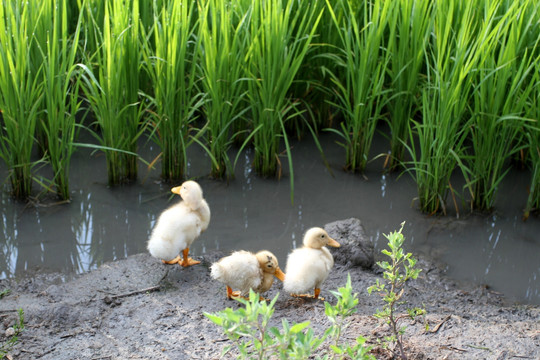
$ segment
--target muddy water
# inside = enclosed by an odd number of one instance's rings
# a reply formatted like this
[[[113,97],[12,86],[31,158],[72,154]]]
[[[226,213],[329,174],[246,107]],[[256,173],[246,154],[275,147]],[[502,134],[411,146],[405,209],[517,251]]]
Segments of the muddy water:
[[[470,280],[487,285],[521,302],[540,304],[540,219],[532,218],[523,224],[521,217],[529,178],[527,172],[515,172],[502,184],[496,212],[490,215],[464,215],[463,208],[458,219],[454,209],[449,209],[452,217],[428,217],[417,211],[415,202],[416,186],[407,174],[399,178],[381,173],[382,160],[371,162],[364,176],[342,172],[343,152],[330,136],[320,137],[331,169],[324,166],[312,141],[306,140],[294,145],[294,203],[291,204],[288,170],[281,181],[259,178],[249,168],[253,155],[249,151],[241,155],[234,180],[229,183],[208,179],[209,161],[202,152],[194,148],[190,152],[189,174],[200,182],[212,211],[210,227],[194,245],[191,251],[196,256],[215,249],[226,251],[236,249],[257,250],[265,248],[274,252],[283,265],[290,249],[300,245],[303,232],[310,227],[323,225],[334,220],[356,217],[361,219],[367,232],[379,250],[387,243],[383,234],[399,229],[400,223],[405,221],[406,249],[435,259],[455,280]],[[159,182],[159,172],[140,168],[140,181],[135,185],[107,188],[104,157],[82,149],[74,155],[71,174],[72,200],[70,204],[56,205],[48,202],[29,207],[9,199],[6,186],[1,194],[0,245],[0,278],[12,277],[33,271],[62,271],[66,276],[94,269],[104,262],[146,251],[146,242],[159,213],[177,200],[169,192],[170,185]],[[144,157],[151,160],[157,153],[157,149],[148,146]]]

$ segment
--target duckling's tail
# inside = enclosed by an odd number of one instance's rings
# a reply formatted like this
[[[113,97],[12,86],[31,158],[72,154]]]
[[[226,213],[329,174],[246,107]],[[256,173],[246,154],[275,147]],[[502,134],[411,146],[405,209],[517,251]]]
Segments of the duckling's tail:
[[[286,273],[285,279],[283,283],[283,287],[285,291],[289,293],[296,294],[303,293],[308,291],[311,290],[310,286],[307,286],[305,280],[303,279],[296,279],[292,277],[288,277]]]
[[[220,264],[216,263],[214,263],[210,268],[211,272],[210,274],[213,279],[218,280],[222,278],[223,276],[223,272],[221,267]]]

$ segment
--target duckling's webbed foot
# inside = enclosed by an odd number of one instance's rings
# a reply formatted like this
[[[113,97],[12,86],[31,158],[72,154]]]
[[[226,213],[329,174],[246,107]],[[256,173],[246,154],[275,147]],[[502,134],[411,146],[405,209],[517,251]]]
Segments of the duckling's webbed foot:
[[[184,259],[181,263],[179,262],[180,265],[184,267],[188,267],[193,265],[200,264],[200,261],[197,261],[191,258],[187,258],[189,259]]]
[[[161,261],[165,264],[171,264],[169,265],[175,264],[180,262],[181,258],[182,257],[178,256],[173,259],[169,261],[163,260]]]
[[[179,265],[186,267],[198,264],[200,264],[200,261],[197,261],[189,257],[188,258],[189,248],[187,248],[183,250],[183,261],[178,263],[180,264]]]
[[[291,296],[296,297],[302,298],[306,298],[317,299],[322,301],[326,300],[322,297],[318,295],[320,295],[320,290],[319,288],[315,288],[314,290],[314,294],[313,295],[309,294],[291,294]]]
[[[228,285],[227,288],[227,298],[230,299],[241,297],[241,292],[239,291],[233,291]]]

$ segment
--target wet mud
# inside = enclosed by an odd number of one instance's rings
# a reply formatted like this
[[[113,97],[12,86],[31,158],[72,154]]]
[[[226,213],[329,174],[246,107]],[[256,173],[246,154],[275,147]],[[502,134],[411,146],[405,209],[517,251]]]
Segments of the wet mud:
[[[229,342],[221,330],[204,316],[204,312],[215,312],[228,307],[239,307],[237,302],[226,299],[224,286],[211,278],[209,268],[212,263],[228,253],[213,251],[202,256],[194,256],[203,263],[188,268],[172,265],[164,265],[146,253],[136,254],[122,260],[105,263],[95,270],[67,279],[60,273],[37,273],[21,278],[0,280],[0,289],[10,288],[10,294],[0,299],[0,340],[4,342],[6,329],[15,321],[17,308],[25,310],[25,329],[16,345],[7,356],[12,359],[218,359]],[[422,270],[419,278],[408,283],[404,298],[409,306],[426,306],[426,319],[406,322],[404,341],[410,359],[540,359],[540,307],[533,305],[518,305],[488,288],[470,283],[457,283],[447,278],[443,270],[421,258],[418,265]],[[359,298],[358,312],[350,317],[351,324],[342,339],[352,343],[358,335],[367,336],[369,345],[376,345],[376,339],[389,334],[387,326],[372,315],[384,304],[377,295],[368,295],[367,290],[383,274],[375,267],[366,270],[349,259],[337,262],[320,294],[331,302],[336,301],[329,291],[345,285],[348,273]],[[280,293],[271,325],[279,326],[283,317],[294,323],[309,320],[316,334],[320,336],[329,325],[322,301],[298,299],[284,293],[278,281],[266,295],[271,298]],[[380,359],[390,358],[382,350],[375,354]],[[224,358],[236,358],[233,353]],[[427,332],[424,320],[430,325]]]

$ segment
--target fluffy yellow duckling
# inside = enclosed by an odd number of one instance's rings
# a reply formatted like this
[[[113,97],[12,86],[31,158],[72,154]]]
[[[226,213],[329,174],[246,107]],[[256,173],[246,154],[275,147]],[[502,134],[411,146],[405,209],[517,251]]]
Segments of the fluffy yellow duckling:
[[[210,221],[210,210],[206,201],[204,200],[202,190],[199,184],[194,181],[186,181],[180,186],[172,188],[171,192],[180,195],[183,201],[165,210],[160,216],[153,230],[147,247],[151,255],[161,260],[167,264],[178,264],[185,267],[201,263],[188,257],[189,248],[193,242],[201,233],[207,229]],[[182,250],[183,256],[182,260],[179,254]]]
[[[325,281],[334,263],[333,257],[330,252],[325,246],[340,247],[340,244],[336,240],[332,239],[323,228],[315,227],[308,230],[305,234],[303,240],[303,247],[293,250],[288,256],[286,268],[286,276],[284,282],[284,289],[294,296],[305,297],[319,298],[321,284]],[[309,291],[314,288],[314,295],[305,294],[297,295]]]
[[[237,251],[228,256],[221,259],[211,266],[211,277],[226,285],[228,299],[248,294],[250,289],[260,294],[269,290],[273,283],[274,276],[283,281],[286,275],[280,270],[277,258],[270,252],[265,250],[254,254],[247,251]],[[240,290],[233,292],[233,288]]]

